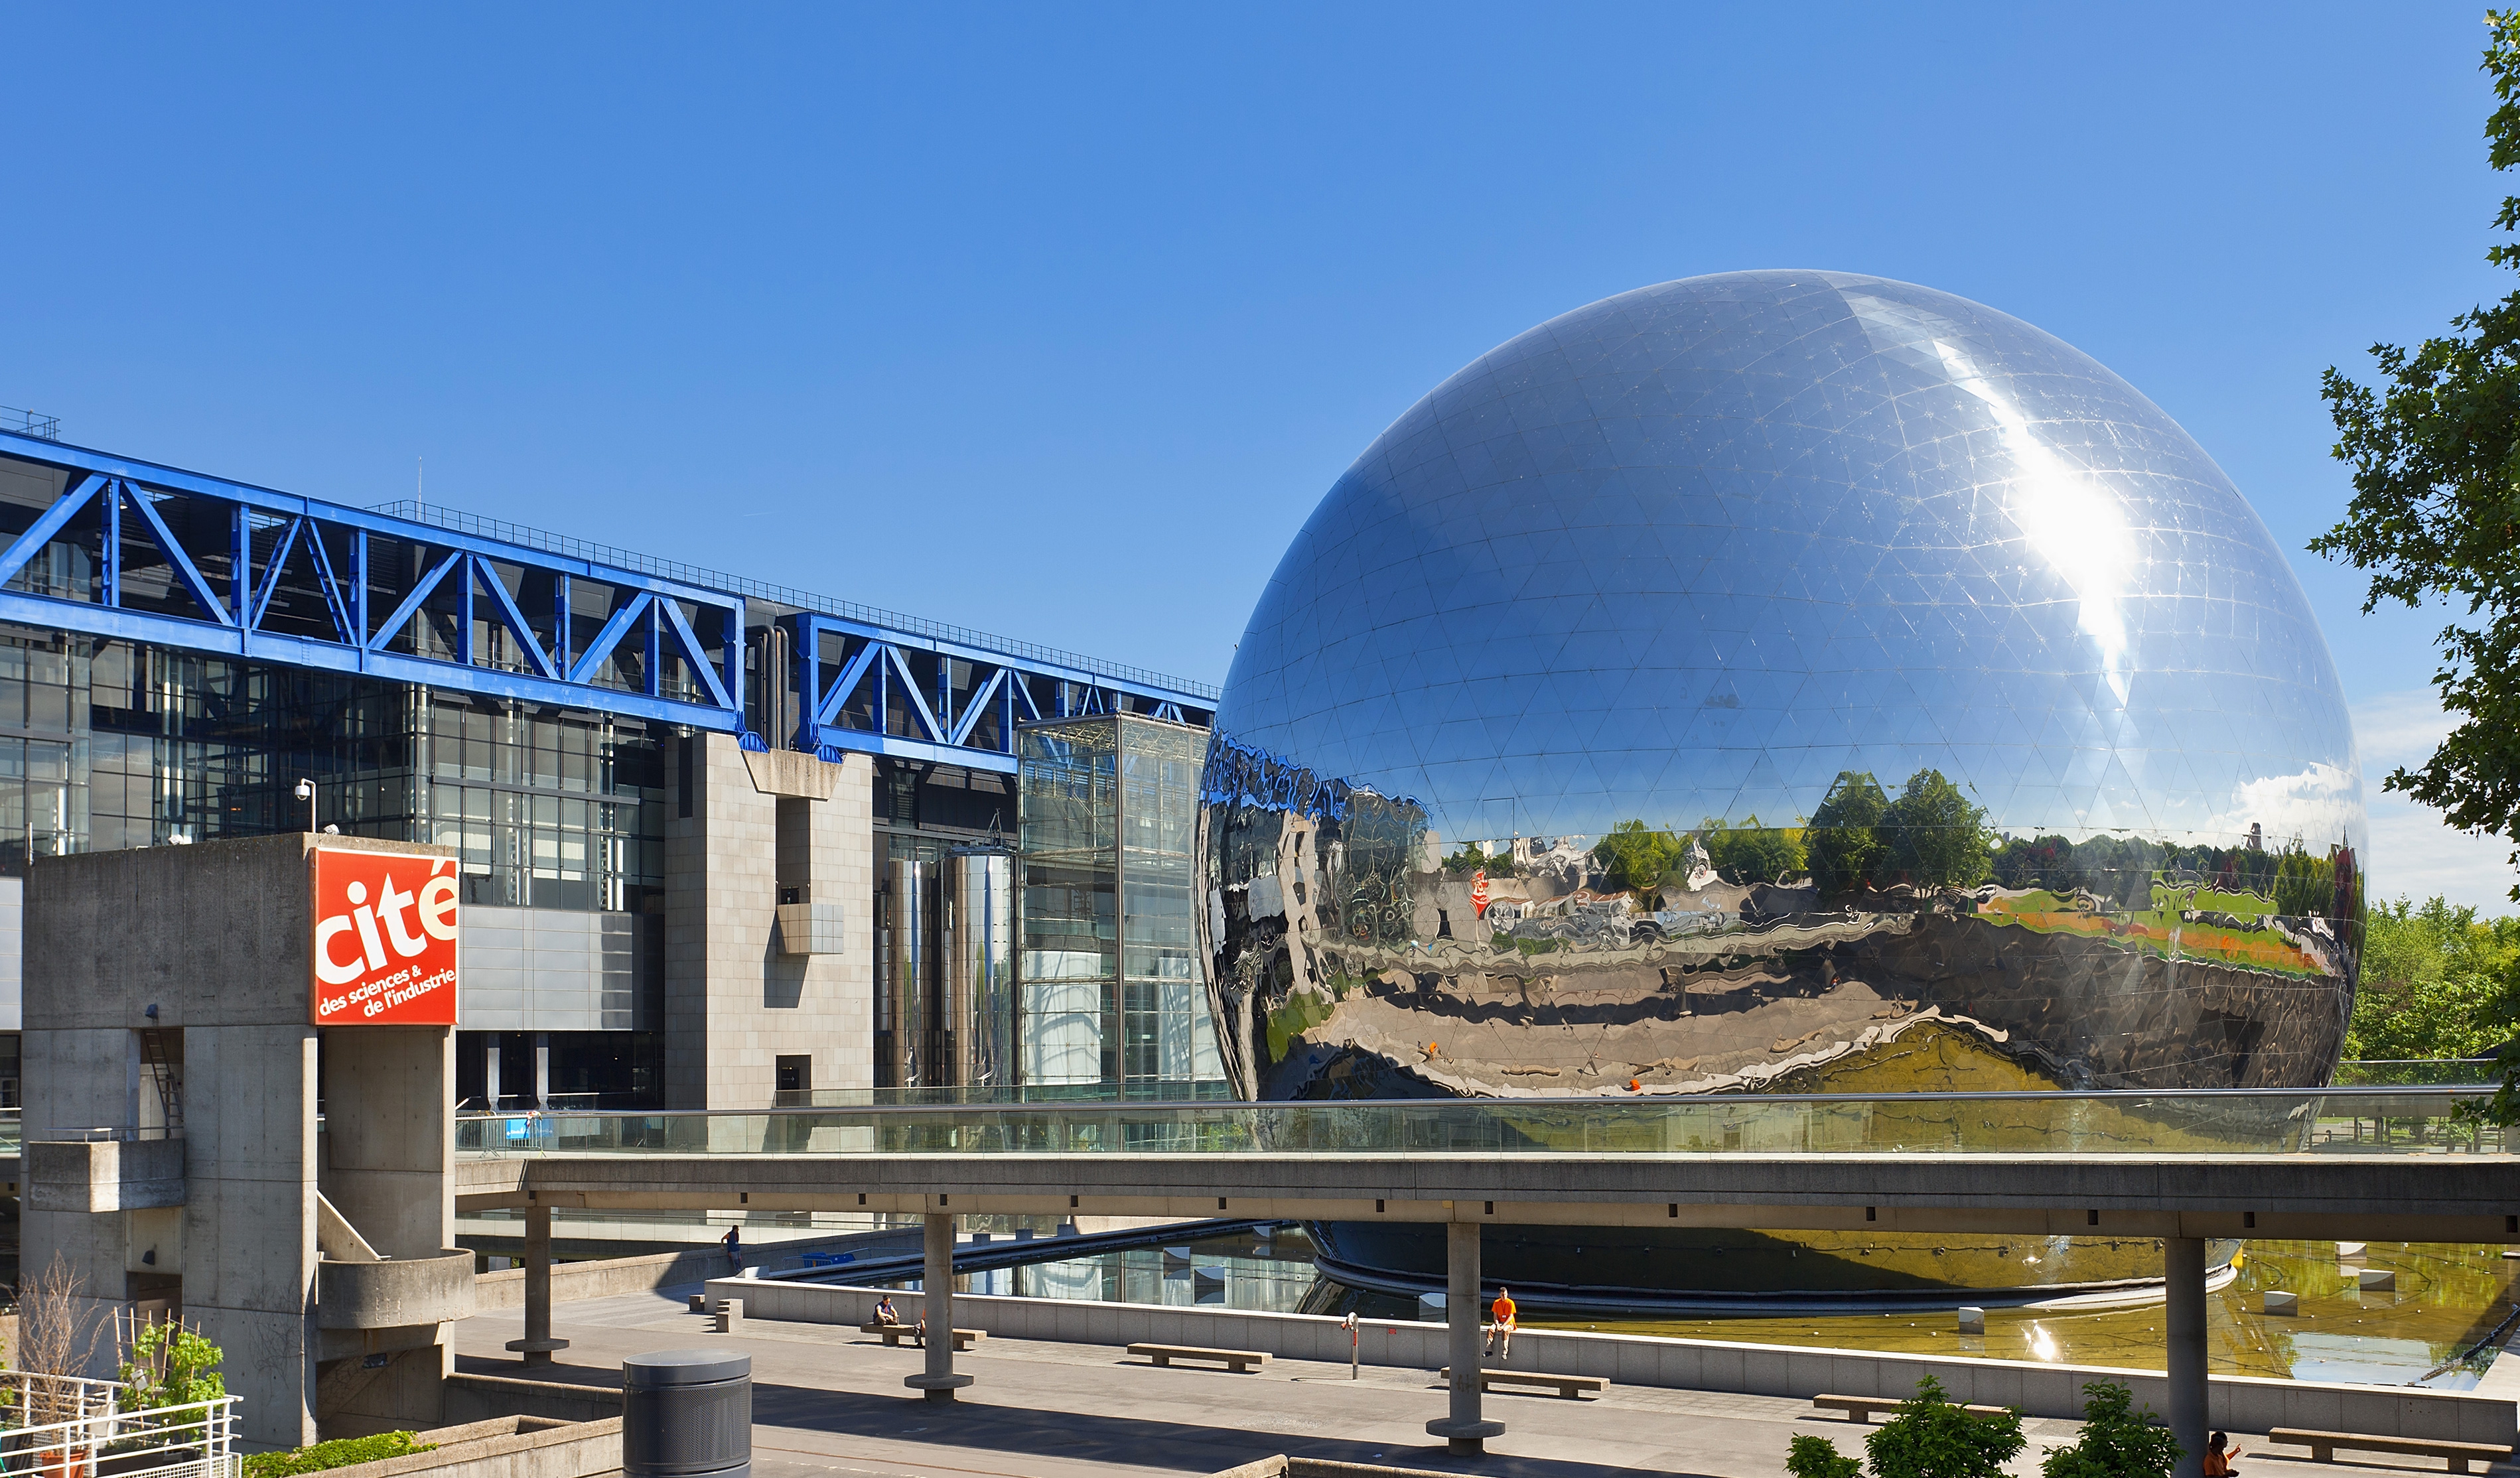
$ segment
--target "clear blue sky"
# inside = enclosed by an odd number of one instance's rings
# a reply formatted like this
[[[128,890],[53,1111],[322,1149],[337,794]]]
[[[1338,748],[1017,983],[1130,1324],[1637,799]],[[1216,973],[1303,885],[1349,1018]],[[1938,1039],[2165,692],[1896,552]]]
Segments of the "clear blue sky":
[[[1928,283],[2017,314],[2092,352],[2183,422],[2295,551],[2344,505],[2317,375],[2508,289],[2481,255],[2505,183],[2485,167],[2476,5],[1945,7],[5,7],[0,149],[13,208],[0,245],[0,400],[63,417],[65,438],[354,503],[407,496],[424,454],[431,501],[1213,681],[1282,545],[1338,472],[1402,409],[1467,359],[1544,318],[1633,286],[1728,268],[1818,265]],[[2359,616],[2359,580],[2296,555],[2375,751],[2420,743],[2430,618]],[[2384,875],[2432,849],[2383,829],[2374,851]],[[2445,886],[2485,903],[2509,883],[2498,863]]]

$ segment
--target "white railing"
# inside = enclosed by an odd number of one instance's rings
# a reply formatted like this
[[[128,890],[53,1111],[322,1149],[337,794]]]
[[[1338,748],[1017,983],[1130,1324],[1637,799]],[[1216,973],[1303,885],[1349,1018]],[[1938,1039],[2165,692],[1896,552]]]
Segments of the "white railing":
[[[13,1478],[233,1478],[238,1470],[233,1445],[234,1409],[239,1398],[226,1396],[196,1403],[124,1411],[117,1408],[128,1389],[114,1382],[0,1370],[0,1398],[8,1404],[0,1413],[0,1471]]]

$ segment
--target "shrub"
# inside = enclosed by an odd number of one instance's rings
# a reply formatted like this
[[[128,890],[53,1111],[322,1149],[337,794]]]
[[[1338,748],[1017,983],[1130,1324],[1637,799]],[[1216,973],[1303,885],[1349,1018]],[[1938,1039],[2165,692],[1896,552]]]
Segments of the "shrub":
[[[2111,1381],[2086,1384],[2085,1425],[2075,1445],[2050,1451],[2043,1464],[2043,1478],[2168,1478],[2181,1455],[2181,1444],[2167,1428],[2155,1423],[2149,1411],[2134,1411],[2129,1388]]]
[[[136,1410],[175,1407],[212,1400],[226,1394],[218,1367],[224,1356],[221,1348],[180,1321],[159,1321],[140,1329],[134,1336],[118,1370],[117,1379],[134,1389],[130,1404]]]
[[[1995,1417],[1976,1417],[1947,1400],[1937,1380],[1929,1375],[1919,1380],[1916,1398],[1900,1406],[1899,1413],[1866,1439],[1872,1478],[2005,1478],[2004,1464],[2027,1446],[2017,1410]]]
[[[1803,1433],[1792,1439],[1785,1466],[1792,1478],[1861,1478],[1862,1466],[1858,1459],[1845,1456],[1825,1437]]]
[[[382,1433],[365,1437],[328,1441],[290,1451],[248,1456],[244,1462],[246,1478],[283,1478],[434,1450],[434,1444],[418,1443],[414,1432],[406,1430]]]

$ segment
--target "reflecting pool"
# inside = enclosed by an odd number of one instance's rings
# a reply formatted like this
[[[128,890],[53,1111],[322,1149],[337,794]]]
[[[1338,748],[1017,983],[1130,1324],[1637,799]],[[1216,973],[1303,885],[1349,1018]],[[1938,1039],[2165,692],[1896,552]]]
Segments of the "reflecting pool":
[[[2348,1259],[2333,1242],[2245,1242],[2236,1276],[2209,1299],[2210,1361],[2215,1373],[2456,1390],[2474,1387],[2496,1353],[2476,1346],[2520,1328],[2513,1279],[2520,1263],[2496,1245],[2374,1243]],[[957,1281],[968,1293],[1334,1315],[1354,1311],[1370,1320],[1439,1319],[1409,1298],[1347,1287],[1319,1273],[1302,1228],[1288,1224],[1266,1235],[1242,1233],[970,1274]],[[2157,1369],[2163,1367],[2161,1302],[2121,1307],[1987,1308],[1985,1335],[1960,1335],[1950,1312],[1630,1321],[1526,1319],[1525,1325],[1716,1340]],[[2263,1313],[2270,1290],[2297,1294],[2297,1314]],[[2393,1273],[2395,1287],[2382,1291],[2359,1286],[2363,1272]]]

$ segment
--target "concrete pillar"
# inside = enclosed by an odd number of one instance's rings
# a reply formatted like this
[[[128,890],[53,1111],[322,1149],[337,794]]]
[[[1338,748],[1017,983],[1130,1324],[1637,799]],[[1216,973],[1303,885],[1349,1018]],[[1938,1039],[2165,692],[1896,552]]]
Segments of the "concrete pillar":
[[[1449,1415],[1425,1424],[1428,1434],[1447,1438],[1449,1451],[1457,1456],[1482,1455],[1484,1439],[1504,1434],[1504,1423],[1482,1419],[1480,1290],[1481,1225],[1455,1221],[1447,1225],[1447,1311],[1449,1363],[1451,1373]]]
[[[485,1048],[485,1092],[488,1109],[494,1113],[499,1109],[502,1090],[501,1079],[501,1052],[499,1034],[490,1033]]]
[[[527,1207],[524,1246],[524,1334],[521,1339],[508,1342],[506,1348],[519,1353],[526,1367],[552,1366],[552,1352],[568,1347],[569,1341],[551,1337],[551,1209],[548,1205],[536,1204]]]
[[[548,1033],[536,1032],[533,1038],[534,1104],[537,1109],[549,1109],[549,1071],[550,1050]]]
[[[952,1215],[931,1213],[923,1218],[923,1244],[922,1310],[927,1327],[923,1372],[904,1378],[906,1387],[923,1391],[928,1401],[953,1401],[956,1389],[973,1384],[973,1377],[953,1372],[953,1258],[955,1228]]]
[[[2165,1239],[2168,1427],[2183,1447],[2173,1478],[2201,1478],[2201,1460],[2208,1432],[2206,1245],[2202,1238],[2177,1237]]]

